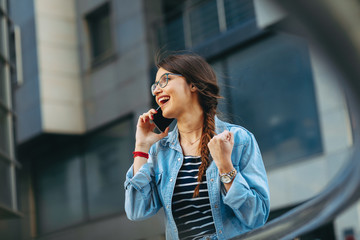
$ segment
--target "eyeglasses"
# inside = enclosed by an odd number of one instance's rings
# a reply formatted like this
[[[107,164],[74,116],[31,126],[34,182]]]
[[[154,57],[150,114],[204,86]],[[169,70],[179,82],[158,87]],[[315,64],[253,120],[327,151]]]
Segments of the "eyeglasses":
[[[166,73],[162,75],[158,81],[154,83],[151,87],[151,92],[154,97],[155,95],[155,90],[158,84],[161,88],[162,88],[166,87],[168,83],[169,77],[169,75],[179,76],[183,76],[180,74],[170,73]]]

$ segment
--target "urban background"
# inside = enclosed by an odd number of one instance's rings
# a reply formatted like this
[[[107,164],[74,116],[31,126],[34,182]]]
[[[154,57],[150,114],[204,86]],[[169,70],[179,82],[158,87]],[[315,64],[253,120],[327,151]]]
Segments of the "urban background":
[[[205,57],[216,70],[223,98],[219,106],[220,117],[248,128],[257,138],[268,174],[271,197],[271,220],[311,198],[321,191],[337,173],[347,159],[352,145],[352,132],[346,98],[336,80],[340,77],[326,62],[316,48],[304,37],[288,28],[288,15],[269,1],[255,0],[0,0],[0,240],[26,239],[55,240],[141,239],[154,240],[165,239],[163,215],[161,211],[149,220],[137,222],[127,220],[124,210],[124,175],[132,163],[136,118],[155,104],[149,88],[155,77],[154,57],[157,53],[181,50],[189,50]],[[360,203],[357,203],[333,221],[299,238],[304,239],[360,239]]]

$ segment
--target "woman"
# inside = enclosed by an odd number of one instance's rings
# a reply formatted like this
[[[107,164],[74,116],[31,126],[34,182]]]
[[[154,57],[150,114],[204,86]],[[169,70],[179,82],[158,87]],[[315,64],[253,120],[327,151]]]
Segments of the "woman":
[[[269,193],[266,174],[259,149],[254,136],[242,127],[221,121],[215,116],[219,95],[219,89],[214,71],[208,63],[201,57],[194,54],[170,55],[157,64],[158,69],[155,82],[151,89],[157,103],[161,107],[164,117],[177,119],[177,124],[171,133],[168,128],[161,134],[153,133],[155,127],[151,120],[156,111],[152,109],[140,116],[137,124],[134,163],[127,173],[125,184],[126,193],[125,204],[125,210],[129,220],[140,220],[145,219],[157,213],[160,208],[164,207],[166,222],[166,239],[229,239],[264,224],[269,214]]]

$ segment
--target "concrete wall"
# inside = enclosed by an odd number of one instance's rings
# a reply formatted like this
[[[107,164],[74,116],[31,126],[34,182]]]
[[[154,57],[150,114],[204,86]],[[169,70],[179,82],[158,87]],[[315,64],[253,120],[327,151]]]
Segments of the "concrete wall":
[[[85,131],[79,62],[79,56],[75,12],[75,0],[60,0],[48,1],[44,0],[24,1],[13,0],[10,5],[10,13],[15,23],[21,27],[22,35],[22,48],[24,84],[16,90],[16,106],[18,115],[17,130],[18,143],[22,143],[42,133],[62,133],[79,134]]]
[[[51,1],[43,0],[34,0],[37,47],[40,87],[40,93],[43,128],[43,132],[60,133],[68,133],[75,134],[85,132],[85,127],[83,113],[81,78],[80,77],[79,57],[76,19],[75,0],[55,0]]]
[[[17,114],[17,122],[16,129],[18,143],[24,142],[38,135],[42,132],[42,120],[40,104],[40,89],[39,74],[37,58],[37,41],[35,33],[36,29],[35,22],[34,4],[32,0],[26,1],[14,0],[9,3],[10,15],[15,24],[20,25],[22,38],[21,40],[22,46],[22,51],[23,73],[24,83],[16,90],[15,101],[15,106]]]
[[[114,1],[110,1],[111,7],[111,14],[113,55],[105,64],[95,67],[91,67],[88,32],[84,16],[106,1],[97,0],[92,1],[78,0],[78,17],[79,35],[81,50],[81,66],[83,86],[84,103],[87,129],[90,130],[100,126],[103,124],[133,112],[136,116],[147,110],[151,102],[150,86],[149,61],[146,24],[143,1],[139,0]]]

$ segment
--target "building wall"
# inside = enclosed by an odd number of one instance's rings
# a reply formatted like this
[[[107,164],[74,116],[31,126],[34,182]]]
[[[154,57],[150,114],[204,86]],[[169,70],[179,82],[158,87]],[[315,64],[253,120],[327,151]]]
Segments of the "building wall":
[[[29,236],[41,239],[109,239],[113,238],[136,239],[163,239],[164,231],[163,213],[161,212],[153,219],[142,222],[130,222],[123,212],[93,220],[87,220],[77,225],[47,234],[41,233],[39,219],[39,200],[36,179],[38,162],[46,156],[44,161],[51,162],[56,158],[48,155],[48,149],[58,148],[57,136],[87,135],[113,122],[130,115],[137,116],[148,110],[152,102],[150,96],[150,70],[152,66],[147,34],[145,8],[142,1],[35,1],[24,4],[20,1],[12,1],[12,14],[16,22],[24,29],[23,55],[25,82],[17,91],[17,103],[19,111],[18,133],[20,146],[31,145],[32,157],[20,149],[24,166],[21,177],[22,212],[26,215],[14,228],[21,226],[22,237],[18,235],[16,239],[25,239]],[[94,66],[92,63],[89,27],[86,16],[107,2],[111,5],[112,54],[102,62]],[[40,140],[49,134],[55,137],[50,140]],[[119,191],[124,192],[122,182],[118,187]],[[35,122],[30,126],[25,120]],[[52,153],[56,155],[62,151],[56,150]],[[134,126],[138,118],[134,118]],[[26,29],[27,24],[32,27]],[[129,163],[123,171],[127,170]]]
[[[13,102],[13,90],[18,79],[17,77],[20,72],[16,63],[17,54],[13,54],[15,49],[15,39],[19,40],[18,31],[15,35],[15,26],[9,15],[9,10],[8,1],[4,0],[0,0],[0,183],[0,239],[7,239],[18,238],[21,234],[20,232],[10,231],[8,229],[16,229],[19,225],[19,220],[22,216],[19,210],[19,206],[17,186],[17,173],[21,165],[17,162],[15,151],[15,134],[14,130],[15,114],[15,110]]]
[[[14,43],[12,40],[13,23],[9,17],[7,1],[3,0],[0,3],[1,12],[0,15],[0,172],[1,182],[2,184],[0,188],[0,219],[2,219],[17,216],[18,207],[16,187],[16,171],[19,166],[16,160],[15,149],[14,122],[13,88],[12,84],[12,80],[16,80],[16,66],[14,63],[14,58],[9,50],[14,48]]]
[[[144,112],[151,103],[149,78],[150,78],[149,70],[150,68],[147,35],[146,22],[144,10],[144,1],[139,0],[133,1],[80,1],[77,2],[77,21],[79,28],[79,33],[81,57],[81,67],[83,90],[85,115],[87,130],[94,129],[108,122],[130,113],[137,115]],[[86,26],[85,15],[89,13],[106,2],[109,2],[111,6],[111,29],[113,49],[112,54],[105,63],[94,67],[91,66],[91,58],[89,52],[89,31]]]
[[[49,133],[74,134],[84,133],[85,129],[85,125],[83,109],[83,102],[79,61],[79,46],[77,36],[76,13],[76,3],[74,0],[58,1],[34,0],[34,6],[35,22],[36,30],[35,34],[36,42],[39,83],[41,113],[42,123],[42,131]]]
[[[274,209],[288,205],[295,205],[315,196],[326,187],[347,160],[352,146],[352,137],[351,128],[344,95],[337,81],[338,75],[328,67],[315,50],[311,49],[311,59],[318,107],[319,113],[324,152],[322,154],[298,162],[294,164],[279,168],[268,172],[271,196],[271,207]]]
[[[336,71],[336,67],[332,66],[321,53],[316,46],[310,44],[311,62],[312,67],[322,135],[324,151],[321,155],[313,157],[289,166],[279,168],[268,172],[269,182],[271,197],[271,208],[274,210],[287,206],[295,205],[315,196],[328,186],[332,181],[336,181],[338,175],[343,167],[351,156],[353,143],[352,134],[352,129],[344,90],[340,84],[342,76]],[[354,206],[350,207],[344,212],[334,219],[334,226],[336,239],[344,239],[346,230],[352,229],[355,239],[360,238],[360,202],[357,202]],[[263,28],[270,27],[285,18],[287,13],[280,9],[271,1],[254,0],[257,12],[257,18],[259,27]]]
[[[24,71],[24,84],[17,90],[16,99],[16,104],[19,115],[17,138],[19,143],[23,143],[43,133],[78,134],[85,132],[85,125],[83,109],[80,73],[79,66],[79,57],[76,22],[75,15],[75,1],[39,1],[28,1],[24,3],[20,1],[11,1],[11,13],[15,22],[22,28],[22,36],[27,36],[22,38],[22,51]]]
[[[24,82],[21,87],[17,89],[15,96],[15,103],[18,115],[17,126],[17,141],[21,143],[34,137],[40,134],[42,130],[42,122],[40,98],[40,89],[39,74],[37,58],[37,45],[35,31],[36,28],[35,23],[35,17],[33,1],[19,2],[21,1],[11,1],[10,10],[10,14],[14,22],[21,28],[22,36],[22,57]]]
[[[73,139],[73,134],[86,138],[112,123],[120,120],[126,116],[132,116],[134,126],[139,115],[148,110],[152,103],[149,87],[152,81],[153,56],[157,49],[154,25],[162,15],[161,1],[124,0],[120,1],[112,0],[61,0],[52,1],[40,0],[29,1],[11,0],[11,13],[15,21],[22,29],[23,43],[24,84],[17,89],[16,102],[18,117],[18,142],[20,147],[29,142],[35,142],[31,150],[35,155],[21,154],[23,165],[22,173],[20,177],[21,210],[25,215],[23,220],[11,224],[13,239],[27,239],[32,236],[42,240],[79,239],[164,239],[164,229],[163,212],[146,221],[130,222],[123,212],[85,221],[45,234],[39,231],[40,220],[37,183],[37,167],[44,165],[41,161],[55,164],[55,156],[43,154],[45,149],[55,149],[52,155],[57,155],[67,143],[58,141],[63,134],[73,140],[68,145],[77,144],[77,139]],[[346,161],[352,145],[352,137],[345,97],[336,81],[339,76],[328,66],[314,47],[310,46],[310,58],[322,139],[323,153],[268,170],[272,211],[300,203],[318,194],[336,175]],[[94,64],[91,53],[90,31],[87,16],[106,3],[110,5],[111,52],[101,62]],[[359,203],[337,219],[335,225],[337,237],[341,239],[345,228],[354,227],[359,235]],[[281,20],[284,13],[279,17],[271,15],[266,8],[255,12],[261,28],[272,27],[274,23]],[[51,141],[37,142],[37,137],[42,137],[52,135]],[[262,7],[261,1],[255,0],[255,11]],[[229,49],[211,57],[215,58],[229,53]],[[231,49],[231,54],[240,51],[247,46]],[[21,227],[21,235],[15,231]],[[251,39],[248,46],[257,40]],[[123,191],[123,186],[119,185],[119,191]]]

